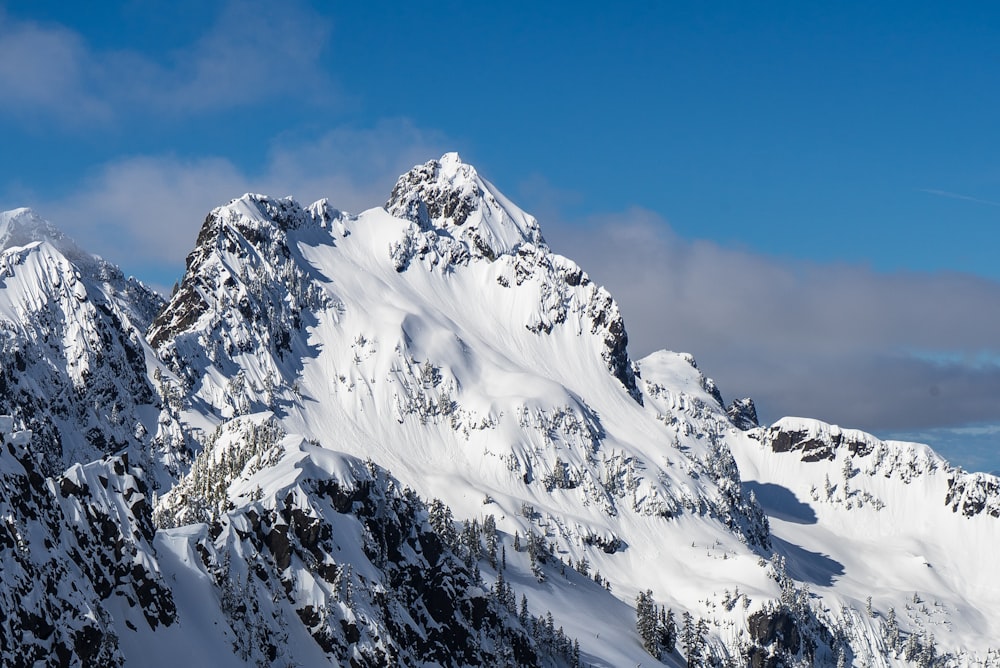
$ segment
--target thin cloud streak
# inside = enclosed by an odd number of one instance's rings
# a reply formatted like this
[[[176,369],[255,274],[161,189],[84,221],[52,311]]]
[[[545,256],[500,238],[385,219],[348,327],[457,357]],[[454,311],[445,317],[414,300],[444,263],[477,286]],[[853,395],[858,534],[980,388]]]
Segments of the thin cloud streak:
[[[922,192],[933,195],[947,198],[973,202],[991,206],[1000,207],[1000,202],[993,201],[941,190],[920,188],[917,192]]]
[[[370,128],[337,128],[317,137],[293,143],[274,140],[266,163],[254,171],[243,170],[223,157],[184,159],[169,155],[130,157],[107,163],[70,195],[57,200],[28,199],[15,205],[30,205],[72,237],[85,248],[119,264],[126,272],[162,286],[180,278],[186,255],[192,248],[202,223],[209,211],[249,191],[277,197],[292,196],[304,205],[325,197],[338,209],[354,212],[384,204],[399,174],[445,151],[445,142],[438,133],[421,130],[405,119],[386,120]]]

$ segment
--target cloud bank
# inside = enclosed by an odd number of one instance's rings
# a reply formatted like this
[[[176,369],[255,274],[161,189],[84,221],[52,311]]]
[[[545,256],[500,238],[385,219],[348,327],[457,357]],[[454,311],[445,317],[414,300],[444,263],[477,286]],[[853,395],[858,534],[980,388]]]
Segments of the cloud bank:
[[[398,176],[412,167],[444,152],[445,142],[438,133],[419,129],[404,119],[384,121],[371,128],[339,128],[312,139],[294,142],[273,141],[266,164],[248,171],[221,157],[182,159],[170,155],[126,157],[103,165],[66,197],[50,201],[28,198],[27,203],[66,232],[87,249],[121,265],[124,270],[167,290],[182,274],[186,254],[191,250],[205,216],[213,209],[247,192],[293,197],[304,205],[325,197],[338,209],[356,212],[385,203]]]
[[[663,218],[639,208],[615,215],[592,218],[582,227],[560,223],[543,227],[552,248],[577,260],[594,279],[608,287],[620,302],[635,357],[663,348],[693,352],[705,372],[715,377],[727,397],[753,396],[765,421],[787,415],[803,415],[882,433],[1000,420],[1000,283],[959,273],[879,273],[863,266],[813,263],[762,255],[709,242],[678,238]]]

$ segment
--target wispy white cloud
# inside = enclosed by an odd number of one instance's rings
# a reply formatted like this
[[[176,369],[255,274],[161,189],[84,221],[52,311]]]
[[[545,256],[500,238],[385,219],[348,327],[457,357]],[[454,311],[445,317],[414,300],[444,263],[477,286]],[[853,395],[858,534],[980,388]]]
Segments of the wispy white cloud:
[[[9,112],[41,111],[48,114],[82,122],[108,119],[112,112],[109,101],[99,92],[101,75],[92,53],[79,34],[62,27],[43,26],[30,22],[18,22],[5,15],[0,8],[0,87],[4,96],[4,109]]]
[[[77,240],[84,247],[122,265],[126,271],[162,284],[180,277],[185,256],[191,250],[203,220],[213,208],[247,192],[294,197],[305,204],[327,196],[335,207],[355,212],[385,203],[398,174],[447,150],[444,139],[437,133],[421,130],[403,119],[384,121],[371,128],[337,128],[315,138],[296,141],[274,140],[267,163],[250,172],[221,157],[186,159],[170,155],[128,157],[105,164],[65,198],[51,201],[25,201]]]
[[[960,194],[941,190],[920,188],[918,191],[937,196],[954,199],[972,202],[987,205],[1000,207],[1000,202]]]
[[[294,2],[277,4],[256,0],[231,0],[223,6],[216,19],[195,42],[178,49],[159,62],[132,50],[97,50],[79,34],[63,26],[16,20],[0,10],[0,90],[4,90],[4,104],[0,112],[32,119],[37,113],[76,126],[117,120],[125,114],[186,115],[233,108],[286,95],[298,103],[336,100],[335,85],[325,73],[320,60],[332,30],[328,22],[304,5]]]

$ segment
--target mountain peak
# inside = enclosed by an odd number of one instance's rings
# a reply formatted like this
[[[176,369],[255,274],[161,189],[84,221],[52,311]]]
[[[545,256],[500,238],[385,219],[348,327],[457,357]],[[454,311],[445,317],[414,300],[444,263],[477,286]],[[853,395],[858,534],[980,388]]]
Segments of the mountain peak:
[[[126,280],[119,269],[101,258],[86,251],[76,244],[74,240],[57,227],[39,215],[31,208],[23,207],[0,213],[0,251],[23,246],[38,242],[47,242],[84,274],[102,282],[110,281],[119,282]]]
[[[458,152],[448,152],[443,155],[439,161],[443,169],[452,169],[457,170],[460,166],[464,165]],[[475,170],[469,165],[465,165],[469,168]]]
[[[385,207],[389,214],[415,222],[421,229],[466,242],[472,255],[492,260],[501,255],[510,254],[523,244],[545,245],[537,220],[512,203],[489,182],[481,177],[473,166],[462,162],[457,152],[450,152],[435,160],[416,166],[399,178]]]
[[[36,241],[50,241],[59,247],[70,246],[75,249],[75,245],[56,227],[41,217],[31,208],[22,207],[8,211],[0,212],[0,250],[18,246],[23,246]]]

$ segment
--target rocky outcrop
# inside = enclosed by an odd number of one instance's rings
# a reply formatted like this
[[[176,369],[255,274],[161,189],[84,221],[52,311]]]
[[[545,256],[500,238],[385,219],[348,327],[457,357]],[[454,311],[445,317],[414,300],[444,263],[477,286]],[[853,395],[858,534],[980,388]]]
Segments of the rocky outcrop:
[[[124,610],[129,624],[142,624],[151,629],[173,625],[177,617],[173,597],[159,575],[151,545],[154,532],[147,492],[138,471],[131,468],[127,457],[114,457],[72,467],[58,478],[44,478],[31,448],[31,433],[12,431],[13,419],[4,416],[0,420],[0,513],[5,518],[0,526],[0,568],[4,574],[0,587],[0,663],[6,666],[58,665],[73,666],[113,666],[123,664],[112,610]]]
[[[752,399],[748,397],[734,400],[727,409],[727,413],[734,426],[743,431],[747,431],[759,427],[758,418],[755,405]]]
[[[298,619],[331,663],[359,666],[412,665],[428,662],[444,666],[479,665],[550,665],[552,648],[541,647],[524,628],[513,609],[485,585],[476,565],[486,544],[458,546],[451,525],[432,529],[426,505],[377,466],[303,442],[285,439],[280,449],[286,458],[274,468],[299,471],[297,476],[284,476],[285,483],[261,492],[261,498],[220,516],[202,533],[191,536],[191,552],[201,555],[199,568],[217,589],[222,610],[247,662],[275,662],[288,638],[288,619]],[[257,478],[247,475],[233,486],[253,486]],[[263,478],[274,476],[273,467]]]

